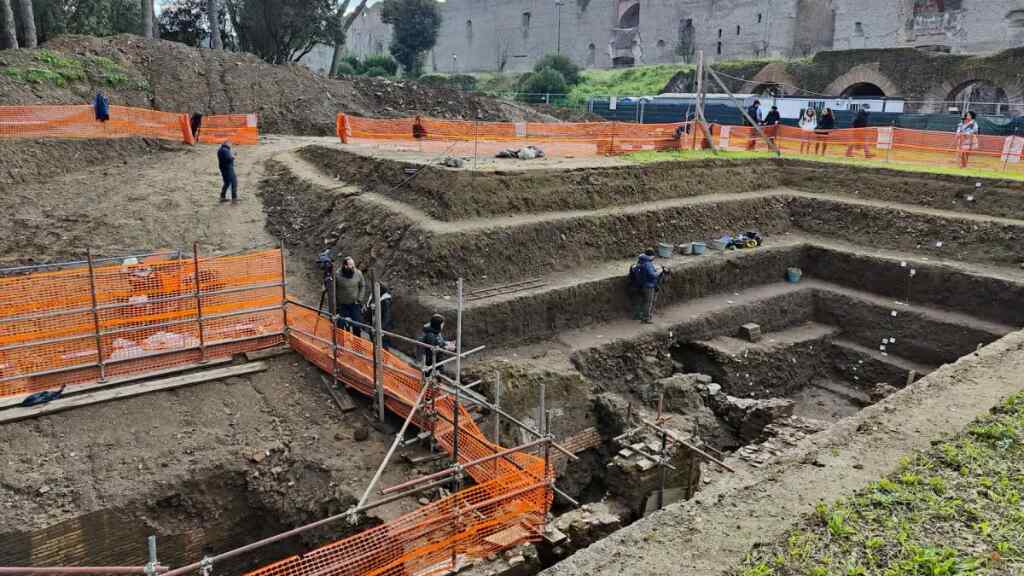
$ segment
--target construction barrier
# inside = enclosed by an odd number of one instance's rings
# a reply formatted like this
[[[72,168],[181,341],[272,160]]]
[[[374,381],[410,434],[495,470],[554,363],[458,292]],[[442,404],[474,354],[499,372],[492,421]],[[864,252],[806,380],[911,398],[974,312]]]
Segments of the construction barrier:
[[[702,126],[691,123],[647,124],[610,122],[596,123],[523,123],[452,121],[429,118],[372,119],[339,114],[336,124],[338,136],[343,143],[363,143],[454,155],[493,156],[502,149],[536,145],[550,156],[614,155],[644,150],[665,150],[707,147]],[[853,157],[900,163],[959,166],[964,155],[970,168],[995,171],[1021,170],[1024,137],[979,135],[962,138],[953,133],[895,128],[869,128],[806,132],[797,127],[777,125],[763,128],[783,155]],[[716,147],[733,151],[769,149],[752,127],[714,124],[710,127]]]
[[[119,106],[109,106],[109,121],[96,120],[94,108],[90,105],[71,105],[67,106],[18,106],[0,107],[0,138],[108,139],[113,138],[140,137],[175,141],[190,144],[194,144],[189,116],[185,114]],[[199,140],[204,143],[218,143],[227,140],[241,144],[258,144],[258,130],[256,114],[243,115],[213,115],[204,117]]]
[[[375,143],[388,142],[400,148],[453,155],[480,155],[493,156],[501,150],[532,145],[540,147],[549,156],[581,156],[679,148],[678,130],[685,123],[663,124],[637,124],[610,122],[576,123],[496,122],[483,122],[448,120],[421,117],[393,119],[375,119],[339,114],[336,122],[337,134],[343,143]]]
[[[198,136],[199,143],[208,144],[218,144],[229,141],[233,144],[254,145],[259,143],[258,123],[257,114],[243,114],[239,115],[221,115],[205,116],[202,121]]]
[[[382,575],[395,576],[443,574],[474,559],[479,559],[524,542],[540,539],[551,498],[551,467],[540,457],[516,451],[504,457],[467,467],[466,472],[477,484],[386,523],[298,556],[294,556],[247,574],[251,576],[308,576],[329,574],[333,576]],[[373,343],[333,326],[330,320],[303,306],[289,302],[287,309],[290,345],[328,373],[336,373],[345,385],[367,395],[373,395]],[[431,430],[439,446],[453,456],[458,442],[457,462],[464,465],[505,449],[487,440],[469,413],[448,394],[435,389],[411,421],[424,430]],[[383,351],[385,406],[400,416],[407,417],[425,383],[420,371],[389,352]]]
[[[809,132],[796,127],[778,125],[764,128],[764,132],[776,144],[783,156],[818,156],[869,159],[885,162],[958,167],[964,154],[969,168],[993,171],[1021,171],[1022,152],[1024,148],[1024,137],[975,135],[971,136],[960,136],[954,133],[917,130],[891,127],[880,127]],[[716,145],[727,150],[768,150],[769,146],[752,127],[715,125],[712,129]]]
[[[44,272],[22,269],[0,270],[0,397],[16,397],[62,386],[74,387],[111,379],[146,375],[179,366],[271,346],[284,342],[284,306],[282,257],[279,249],[246,254],[208,258],[167,253],[90,263],[83,262]]]

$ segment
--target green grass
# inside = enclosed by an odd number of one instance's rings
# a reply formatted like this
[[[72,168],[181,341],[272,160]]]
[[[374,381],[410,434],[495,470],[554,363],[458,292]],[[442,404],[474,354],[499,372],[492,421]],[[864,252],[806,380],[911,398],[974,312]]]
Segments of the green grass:
[[[1024,574],[1024,394],[1017,394],[951,440],[904,460],[896,472],[867,486],[852,497],[829,504],[819,503],[814,514],[778,541],[755,547],[736,574],[743,576],[791,576],[800,575],[963,576],[997,574]]]
[[[129,73],[112,59],[98,56],[69,56],[46,49],[39,49],[31,52],[31,59],[22,62],[20,66],[11,66],[3,69],[2,74],[17,81],[33,84],[49,84],[60,87],[89,80],[94,83],[116,88],[131,88],[145,90],[148,86],[145,80],[132,79]]]
[[[788,154],[784,158],[832,164],[854,165],[867,168],[896,170],[909,172],[993,179],[1024,181],[1024,172],[1012,170],[1005,171],[971,168],[964,169],[952,165],[918,164],[899,162],[868,161],[836,157],[804,156]],[[724,151],[716,153],[707,150],[691,151],[643,151],[630,154],[625,157],[639,163],[670,161],[702,160],[714,158],[730,160],[737,160],[757,158],[776,158],[773,153],[765,151]]]
[[[671,64],[665,64],[619,69],[595,69],[587,70],[582,73],[582,81],[570,90],[570,101],[581,102],[593,97],[613,95],[620,96],[650,96],[659,94],[668,82],[678,72],[692,69],[693,65]]]

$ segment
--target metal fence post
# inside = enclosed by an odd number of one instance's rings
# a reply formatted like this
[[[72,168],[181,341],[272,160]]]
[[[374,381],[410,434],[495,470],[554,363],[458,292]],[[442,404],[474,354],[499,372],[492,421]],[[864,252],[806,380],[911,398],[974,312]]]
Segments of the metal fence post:
[[[374,282],[373,290],[374,306],[374,317],[373,321],[374,325],[374,373],[375,395],[376,401],[378,405],[378,418],[382,423],[385,419],[385,398],[383,360],[383,334],[380,290],[381,286],[379,282]]]
[[[337,340],[338,324],[338,316],[336,294],[336,281],[332,275],[330,282],[330,292],[329,296],[330,300],[328,308],[331,312],[330,328],[331,332],[332,364],[332,377],[335,388],[337,388],[339,380],[338,373],[338,345]]]
[[[87,253],[88,266],[90,277],[91,301],[95,338],[95,342],[97,349],[97,361],[99,366],[100,374],[99,382],[106,382],[105,365],[102,344],[101,326],[99,316],[97,290],[94,262],[90,249]]]
[[[198,243],[194,241],[193,246],[194,289],[194,294],[197,310],[197,321],[201,356],[200,363],[206,363],[207,361],[202,309],[200,273],[198,251]]]
[[[280,242],[281,274],[281,285],[282,311],[283,331],[285,344],[288,345],[288,334],[287,299],[286,261],[284,239],[282,235]]]

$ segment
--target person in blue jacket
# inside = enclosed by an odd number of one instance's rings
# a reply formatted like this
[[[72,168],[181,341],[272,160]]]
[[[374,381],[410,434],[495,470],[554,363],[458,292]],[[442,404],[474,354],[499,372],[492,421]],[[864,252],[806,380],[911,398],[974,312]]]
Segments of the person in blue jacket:
[[[98,91],[94,99],[94,106],[96,121],[105,122],[109,120],[109,99],[100,91]]]
[[[630,283],[636,294],[643,296],[636,299],[636,310],[635,317],[648,324],[653,322],[653,311],[656,291],[660,274],[654,263],[655,251],[650,248],[640,255],[637,262],[630,270]]]

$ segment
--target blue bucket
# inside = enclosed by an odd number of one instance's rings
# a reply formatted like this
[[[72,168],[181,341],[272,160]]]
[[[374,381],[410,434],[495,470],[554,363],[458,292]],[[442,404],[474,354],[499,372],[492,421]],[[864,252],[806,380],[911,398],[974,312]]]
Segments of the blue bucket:
[[[788,268],[786,272],[786,278],[787,282],[795,284],[800,282],[802,275],[801,269],[793,267],[795,268]]]
[[[656,249],[658,257],[664,258],[668,258],[672,257],[673,253],[674,245],[662,242],[657,245]]]
[[[692,254],[697,255],[701,255],[705,253],[706,245],[702,242],[692,242]]]

